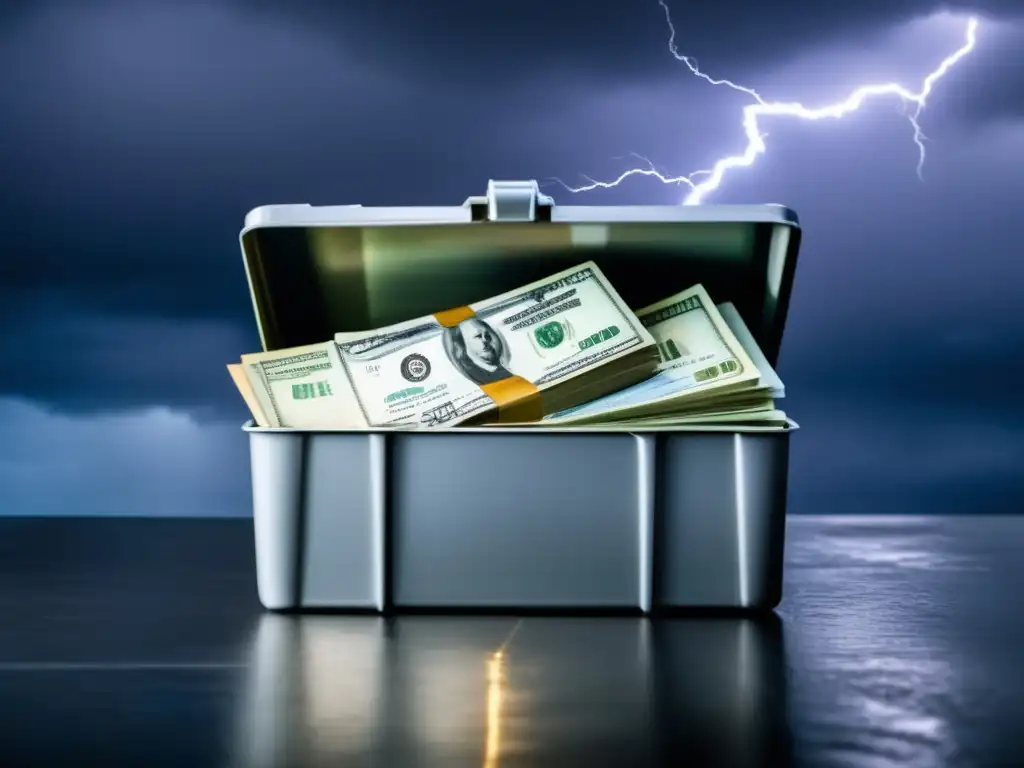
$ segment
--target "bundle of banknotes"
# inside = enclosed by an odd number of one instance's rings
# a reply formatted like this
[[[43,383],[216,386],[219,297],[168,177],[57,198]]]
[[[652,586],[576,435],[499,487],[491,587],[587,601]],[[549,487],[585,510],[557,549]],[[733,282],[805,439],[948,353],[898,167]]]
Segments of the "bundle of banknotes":
[[[350,430],[391,428],[424,430],[460,426],[605,427],[731,426],[778,427],[788,422],[774,402],[784,396],[784,386],[731,303],[715,305],[701,285],[691,286],[647,307],[631,310],[592,261],[503,294],[461,307],[366,332],[339,333],[331,340],[306,346],[245,355],[227,368],[259,427]]]

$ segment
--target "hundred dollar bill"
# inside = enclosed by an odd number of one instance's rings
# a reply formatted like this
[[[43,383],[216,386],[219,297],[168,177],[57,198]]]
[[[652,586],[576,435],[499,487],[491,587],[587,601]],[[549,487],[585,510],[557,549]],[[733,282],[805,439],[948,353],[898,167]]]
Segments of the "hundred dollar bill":
[[[366,427],[350,384],[331,341],[311,345],[275,351],[243,355],[241,359],[243,371],[250,383],[252,392],[267,422],[262,426],[310,429],[342,429]]]
[[[574,426],[578,428],[593,429],[604,429],[608,428],[641,430],[650,427],[676,427],[717,424],[739,426],[752,424],[786,426],[790,423],[785,413],[770,407],[758,407],[720,413],[705,413],[659,416],[611,422],[598,422]]]
[[[228,364],[227,368],[232,379],[242,397],[252,416],[255,425],[263,427],[268,426],[268,421],[252,386],[241,364]]]
[[[542,420],[544,425],[583,423],[598,421],[619,421],[649,416],[665,412],[676,412],[685,407],[682,400],[701,397],[715,391],[723,393],[736,389],[756,386],[761,374],[701,285],[695,286],[640,310],[636,314],[655,338],[661,360],[657,374],[647,380],[604,397],[556,413]]]
[[[594,263],[588,262],[542,280],[477,303],[368,332],[336,334],[334,346],[358,405],[361,421],[372,426],[449,427],[470,419],[489,420],[497,409],[528,399],[542,408],[536,417],[611,392],[615,381],[620,388],[653,374],[657,361],[653,336],[624,302]]]
[[[758,386],[768,388],[773,399],[781,399],[785,397],[785,388],[781,379],[773,368],[735,307],[730,301],[716,305],[726,323],[750,358],[760,373]]]
[[[788,425],[788,419],[784,411],[768,408],[747,409],[726,413],[712,413],[689,416],[669,417],[655,417],[627,422],[622,422],[622,425],[642,427],[647,426],[680,426],[700,424],[732,424],[736,425],[757,424]]]

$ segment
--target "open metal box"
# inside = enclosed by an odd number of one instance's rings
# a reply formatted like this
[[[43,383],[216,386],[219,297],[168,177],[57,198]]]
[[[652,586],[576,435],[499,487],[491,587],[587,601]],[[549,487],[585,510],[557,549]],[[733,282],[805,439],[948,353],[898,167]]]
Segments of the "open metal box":
[[[781,598],[790,427],[770,431],[678,427],[645,431],[574,429],[457,428],[438,432],[290,430],[249,426],[258,588],[262,605],[272,610],[547,609],[774,608]],[[631,307],[641,307],[700,281],[716,302],[732,301],[773,366],[778,358],[801,234],[795,214],[780,206],[556,206],[531,182],[490,182],[487,195],[454,207],[265,206],[248,213],[240,239],[262,343],[269,350],[323,341],[339,331],[366,330],[477,301],[593,259]]]

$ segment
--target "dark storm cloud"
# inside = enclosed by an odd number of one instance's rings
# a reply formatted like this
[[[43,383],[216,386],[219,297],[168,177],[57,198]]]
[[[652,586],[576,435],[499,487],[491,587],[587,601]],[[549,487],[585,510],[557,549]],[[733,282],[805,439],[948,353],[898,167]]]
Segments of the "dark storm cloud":
[[[243,322],[196,320],[165,320],[142,316],[99,316],[65,311],[50,313],[46,322],[23,322],[17,332],[6,334],[0,344],[0,356],[5,362],[0,396],[30,396],[34,402],[47,404],[64,413],[90,413],[130,410],[154,406],[168,406],[188,412],[198,418],[213,418],[234,414],[242,421],[243,409],[232,389],[225,365],[244,351],[258,349],[256,334]]]
[[[50,413],[23,402],[0,399],[0,420],[4,425],[4,440],[0,445],[0,487],[4,487],[0,515],[62,515],[231,516],[251,514],[252,500],[248,482],[247,446],[239,430],[240,417],[230,422],[199,423],[185,415],[158,408],[146,411],[76,418]]]
[[[25,15],[0,47],[0,71],[10,87],[0,88],[0,203],[4,224],[4,250],[0,265],[0,320],[6,330],[0,348],[6,360],[0,395],[26,395],[60,409],[78,411],[164,403],[197,411],[235,401],[225,375],[208,374],[258,346],[237,238],[245,211],[275,201],[413,204],[431,200],[456,204],[481,190],[489,174],[515,176],[527,151],[503,138],[503,157],[492,167],[455,169],[462,157],[482,157],[509,113],[482,113],[458,91],[441,92],[414,78],[396,79],[289,29],[236,21],[224,9],[135,7],[118,12],[77,6],[60,13]]]
[[[0,205],[4,212],[4,257],[0,262],[0,314],[6,325],[20,325],[27,345],[34,347],[80,315],[113,317],[202,318],[252,327],[251,312],[236,238],[245,212],[256,205],[276,201],[414,203],[431,193],[456,204],[486,180],[479,174],[453,175],[451,158],[479,152],[488,139],[487,116],[474,121],[458,95],[437,94],[411,79],[395,80],[313,41],[260,24],[238,24],[223,9],[133,8],[116,13],[77,6],[63,12],[26,14],[0,47],[0,68],[6,81],[0,92]],[[409,125],[425,126],[426,147],[410,141]],[[117,344],[116,331],[108,331],[108,343]]]
[[[983,47],[977,52],[976,61],[971,64],[982,80],[976,87],[963,87],[956,96],[951,109],[958,117],[974,122],[990,120],[1012,120],[1024,117],[1024,24],[1003,25],[990,32],[986,30]]]
[[[1024,477],[1019,470],[1024,452],[1024,437],[1019,424],[979,421],[970,414],[913,410],[876,401],[857,403],[801,398],[802,427],[791,436],[790,511],[800,514],[993,514],[1020,513],[1024,499]]]
[[[434,2],[338,0],[182,0],[173,6],[187,18],[196,11],[222,8],[231,11],[233,24],[271,25],[315,43],[326,42],[337,49],[390,71],[417,71],[462,82],[499,83],[555,70],[607,81],[665,70],[672,63],[665,58],[666,29],[664,14],[656,1],[615,0],[583,6],[567,0],[529,0],[483,3],[472,0],[438,0]],[[1024,7],[1016,0],[982,0],[948,3],[931,0],[863,0],[843,4],[818,0],[795,0],[772,4],[735,0],[697,4],[668,1],[683,48],[699,57],[728,58],[729,65],[743,68],[777,62],[811,46],[854,40],[889,26],[943,10],[977,13],[994,20],[1024,17]],[[47,11],[57,15],[81,8],[75,0],[51,0],[29,4],[7,4],[0,10],[11,22],[27,20]],[[161,0],[98,0],[90,4],[90,12],[167,7]]]
[[[666,29],[663,12],[656,1],[614,0],[583,5],[574,2],[542,0],[482,3],[471,0],[443,0],[427,3],[411,3],[405,0],[284,3],[279,0],[245,0],[231,5],[245,13],[308,26],[361,54],[381,56],[380,40],[388,41],[384,60],[415,61],[417,66],[444,76],[489,80],[554,69],[568,69],[603,80],[633,77],[665,69]],[[838,3],[821,0],[800,0],[771,4],[734,0],[695,4],[677,0],[668,3],[680,38],[695,56],[720,58],[727,49],[730,65],[741,67],[784,59],[808,46],[846,41],[877,32],[880,28],[943,10],[976,12],[995,19],[1021,17],[1024,11],[1018,0],[978,0],[968,3],[945,3],[932,0],[866,0]]]
[[[799,404],[802,392],[826,392],[838,402],[864,399],[868,392],[872,400],[888,403],[900,403],[909,410],[923,411],[941,419],[953,409],[958,415],[972,414],[980,419],[988,416],[1024,427],[1024,404],[1015,388],[1007,382],[1024,380],[1024,360],[1020,354],[1024,332],[1001,324],[990,334],[956,333],[955,326],[937,332],[934,325],[945,326],[946,319],[927,323],[866,325],[860,332],[844,326],[835,336],[836,349],[831,355],[824,352],[825,346],[796,347],[785,365],[787,387]]]

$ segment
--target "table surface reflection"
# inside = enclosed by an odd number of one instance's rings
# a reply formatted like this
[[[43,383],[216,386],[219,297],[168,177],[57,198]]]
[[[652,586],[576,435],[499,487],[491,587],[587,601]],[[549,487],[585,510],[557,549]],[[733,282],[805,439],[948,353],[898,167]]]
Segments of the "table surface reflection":
[[[251,521],[0,520],[0,605],[7,620],[0,627],[0,765],[122,764],[207,766],[629,766],[656,765],[738,766],[1017,766],[1024,765],[1024,623],[1016,606],[1024,575],[1024,518],[796,518],[789,521],[786,597],[777,617],[692,617],[653,621],[607,617],[282,616],[262,613],[255,601]]]

